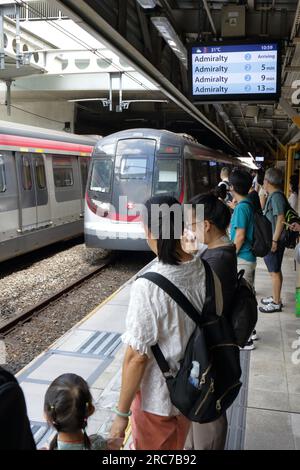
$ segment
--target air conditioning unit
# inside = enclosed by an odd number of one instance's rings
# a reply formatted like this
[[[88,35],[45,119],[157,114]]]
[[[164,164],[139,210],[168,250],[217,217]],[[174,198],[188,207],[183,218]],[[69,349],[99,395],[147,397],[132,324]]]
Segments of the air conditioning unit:
[[[243,5],[235,5],[231,4],[223,7],[222,9],[221,30],[222,37],[242,37],[246,35],[245,25],[246,15],[246,7]]]

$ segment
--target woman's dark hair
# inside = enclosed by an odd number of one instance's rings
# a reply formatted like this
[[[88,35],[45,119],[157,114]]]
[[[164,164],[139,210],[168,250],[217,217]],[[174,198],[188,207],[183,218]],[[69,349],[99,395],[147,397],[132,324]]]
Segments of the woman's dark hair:
[[[299,180],[298,175],[295,174],[290,176],[290,182],[291,188],[293,193],[297,193],[298,195],[298,184]]]
[[[145,210],[143,216],[144,223],[148,228],[157,241],[157,253],[159,261],[165,264],[178,265],[180,261],[179,251],[181,246],[180,243],[180,239],[184,229],[183,210],[181,205],[175,197],[161,195],[152,197],[145,202]],[[167,229],[169,226],[169,232]]]
[[[221,200],[225,200],[227,195],[227,188],[225,183],[221,183],[220,185],[216,186],[215,190],[214,188],[214,193],[217,197],[223,199]]]
[[[225,231],[230,224],[231,214],[230,210],[226,204],[218,199],[217,195],[212,192],[210,193],[200,194],[192,198],[189,202],[192,206],[195,211],[198,204],[204,204],[204,220],[207,220],[214,225],[221,231]]]
[[[239,169],[237,169],[231,174],[229,182],[231,186],[232,185],[235,192],[240,195],[245,196],[247,195],[252,185],[252,178],[249,172]]]
[[[77,375],[69,373],[70,374],[64,374],[56,378],[51,384],[47,390],[44,402],[44,411],[48,419],[58,432],[74,433],[83,430],[84,432],[84,446],[90,450],[91,444],[85,430],[90,409],[92,402],[92,397],[88,385],[84,379]],[[50,445],[50,450],[57,448],[57,433]]]

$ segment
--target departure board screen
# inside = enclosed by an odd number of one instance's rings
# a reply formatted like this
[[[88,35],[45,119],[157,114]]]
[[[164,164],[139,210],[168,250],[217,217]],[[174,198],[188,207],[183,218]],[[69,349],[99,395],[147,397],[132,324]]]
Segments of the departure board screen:
[[[191,96],[194,101],[242,101],[257,100],[261,101],[278,100],[280,93],[280,53],[279,42],[262,42],[264,43],[213,44],[202,44],[189,46],[189,65]]]

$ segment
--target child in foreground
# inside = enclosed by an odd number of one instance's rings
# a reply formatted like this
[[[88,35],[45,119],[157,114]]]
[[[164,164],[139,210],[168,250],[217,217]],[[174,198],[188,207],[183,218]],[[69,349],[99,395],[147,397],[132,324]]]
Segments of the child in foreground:
[[[46,392],[44,404],[44,411],[47,422],[56,429],[57,433],[54,437],[49,446],[49,450],[118,450],[122,445],[124,439],[110,439],[106,440],[101,435],[95,434],[91,436],[87,435],[86,430],[88,419],[95,411],[91,393],[85,380],[78,375],[69,373],[57,377],[51,384]]]

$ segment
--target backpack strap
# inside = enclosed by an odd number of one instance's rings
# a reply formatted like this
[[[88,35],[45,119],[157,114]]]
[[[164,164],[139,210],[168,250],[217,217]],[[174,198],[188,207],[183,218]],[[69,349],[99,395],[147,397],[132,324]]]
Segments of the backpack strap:
[[[249,205],[252,208],[253,212],[256,212],[254,204],[248,199],[245,199],[241,200],[239,204],[245,203]]]
[[[198,326],[201,327],[200,316],[198,311],[181,291],[171,282],[161,274],[153,272],[148,272],[136,278],[138,279],[143,278],[152,282],[166,292]],[[205,260],[202,260],[205,269],[206,279],[206,296],[204,305],[202,311],[202,316],[216,313],[215,288],[212,270],[209,265]],[[155,344],[151,349],[159,367],[165,378],[168,378],[173,376],[172,372],[158,344]]]
[[[201,326],[199,312],[181,291],[170,281],[164,276],[155,272],[148,272],[136,278],[138,279],[143,278],[151,281],[167,293],[198,326]],[[204,305],[202,311],[202,317],[208,314],[215,314],[216,308],[214,281],[212,271],[208,263],[204,260],[202,260],[205,269],[206,279],[206,296]]]

